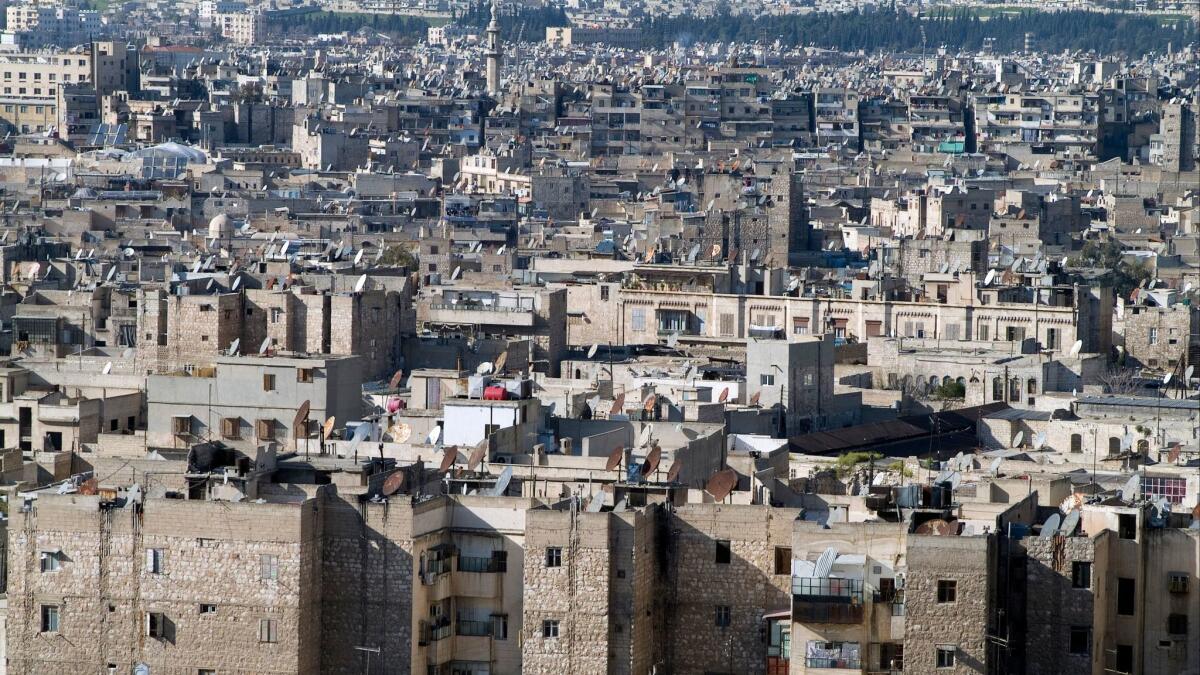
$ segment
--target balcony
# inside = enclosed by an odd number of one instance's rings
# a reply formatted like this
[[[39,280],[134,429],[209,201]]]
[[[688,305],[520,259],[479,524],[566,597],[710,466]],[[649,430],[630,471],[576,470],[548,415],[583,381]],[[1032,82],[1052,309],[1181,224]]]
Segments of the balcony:
[[[863,581],[856,579],[794,577],[792,582],[793,604],[793,620],[800,623],[855,624],[864,620]]]
[[[502,307],[491,305],[458,303],[460,304],[430,304],[425,322],[437,324],[483,325],[521,327],[534,327],[534,313],[531,309]]]

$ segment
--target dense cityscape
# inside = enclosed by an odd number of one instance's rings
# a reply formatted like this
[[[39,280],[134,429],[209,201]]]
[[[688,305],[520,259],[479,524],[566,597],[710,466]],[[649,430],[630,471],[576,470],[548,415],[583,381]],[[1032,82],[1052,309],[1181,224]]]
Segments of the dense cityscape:
[[[805,675],[1200,675],[1200,0],[700,0],[2,0],[0,75],[0,674]]]

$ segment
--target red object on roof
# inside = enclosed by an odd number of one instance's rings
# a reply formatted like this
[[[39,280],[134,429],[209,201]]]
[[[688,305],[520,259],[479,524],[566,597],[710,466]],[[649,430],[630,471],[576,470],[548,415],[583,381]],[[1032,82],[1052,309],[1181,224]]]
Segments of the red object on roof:
[[[483,400],[506,400],[508,397],[508,391],[502,386],[489,386],[484,389],[483,396]]]

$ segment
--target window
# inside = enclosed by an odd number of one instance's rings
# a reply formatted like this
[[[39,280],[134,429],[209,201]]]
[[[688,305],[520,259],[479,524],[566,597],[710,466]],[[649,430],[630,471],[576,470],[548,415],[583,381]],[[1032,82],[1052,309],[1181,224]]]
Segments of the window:
[[[715,543],[715,564],[731,564],[731,546],[729,540],[717,540]]]
[[[601,285],[600,288],[600,297],[601,301],[608,301],[610,298],[610,288],[606,285]]]
[[[240,418],[223,418],[221,423],[222,437],[226,439],[238,439],[240,436]]]
[[[54,605],[41,605],[41,628],[40,632],[44,633],[55,632],[59,632],[59,607]]]
[[[956,654],[957,650],[956,646],[950,645],[938,645],[936,648],[936,668],[951,668],[955,667],[956,661]]]
[[[1082,438],[1081,434],[1072,434],[1070,440],[1070,453],[1082,453]]]
[[[956,602],[957,588],[957,580],[938,580],[937,585],[937,603],[952,603]]]
[[[633,308],[631,315],[631,330],[636,331],[645,331],[645,310],[642,308]]]
[[[276,384],[275,374],[263,374],[263,391],[274,391]]]
[[[145,616],[145,635],[152,638],[163,638],[166,632],[165,628],[166,618],[164,614],[157,612],[147,612]]]
[[[1136,584],[1136,580],[1132,578],[1118,578],[1117,601],[1117,613],[1121,615],[1132,616],[1135,612]]]
[[[1133,672],[1133,649],[1132,645],[1124,645],[1118,644],[1116,648],[1116,670],[1125,673],[1129,673]]]
[[[508,615],[492,615],[492,635],[495,640],[508,640]]]
[[[146,549],[146,570],[151,574],[159,575],[164,574],[164,557],[165,553],[164,549]]]
[[[1186,479],[1175,477],[1151,476],[1147,475],[1142,478],[1142,493],[1150,499],[1165,498],[1171,503],[1177,505],[1183,503],[1186,493]]]
[[[1170,572],[1168,582],[1168,589],[1170,593],[1177,594],[1184,594],[1188,593],[1189,587],[1189,575],[1185,572]]]
[[[1086,589],[1091,588],[1092,563],[1083,561],[1072,561],[1072,587],[1077,588]]]
[[[809,319],[805,317],[793,317],[793,334],[798,335],[807,335],[809,332]]]
[[[199,613],[202,615],[211,615],[217,613],[217,606],[214,604],[199,604]]]
[[[1091,632],[1089,627],[1070,627],[1069,646],[1069,654],[1074,655],[1088,655],[1090,652],[1090,646]]]
[[[259,642],[264,643],[277,643],[277,622],[273,619],[260,619],[259,632]]]
[[[278,579],[279,567],[278,556],[273,554],[262,554],[260,557],[260,568],[261,580],[266,581],[274,581]]]
[[[545,551],[545,566],[548,568],[555,568],[561,566],[562,558],[562,551],[561,547],[548,547]]]
[[[775,549],[775,555],[774,574],[779,575],[790,575],[791,569],[792,549],[789,547],[781,547],[777,546]]]
[[[191,416],[180,416],[172,417],[172,425],[173,433],[177,435],[184,434],[190,434],[191,430]]]
[[[760,386],[773,386],[775,383],[773,374],[760,374]]]
[[[313,380],[313,368],[300,368],[296,370],[297,376],[297,382],[306,383],[311,383]]]
[[[548,639],[557,639],[560,634],[560,624],[559,620],[552,620],[548,619],[543,621],[542,628],[542,637]]]
[[[715,609],[715,626],[721,628],[728,628],[731,624],[731,606],[719,605]]]
[[[60,551],[43,551],[40,555],[40,570],[42,573],[56,571],[60,568]]]
[[[1158,341],[1158,329],[1151,327],[1149,331],[1148,341],[1149,345],[1156,345]]]
[[[255,425],[257,439],[262,440],[273,440],[275,436],[274,429],[274,421],[269,419],[257,419]]]
[[[1185,614],[1169,614],[1167,620],[1167,633],[1173,635],[1186,635],[1188,631],[1188,616]]]
[[[734,314],[730,313],[722,313],[719,318],[720,326],[720,332],[721,336],[733,336],[735,331],[735,323]]]
[[[1118,514],[1118,536],[1122,539],[1136,539],[1136,514]]]

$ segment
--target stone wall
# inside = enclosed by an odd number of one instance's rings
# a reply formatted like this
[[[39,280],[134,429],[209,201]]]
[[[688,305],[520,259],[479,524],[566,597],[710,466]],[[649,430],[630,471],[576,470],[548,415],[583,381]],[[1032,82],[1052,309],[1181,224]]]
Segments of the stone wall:
[[[1057,675],[1061,673],[1086,672],[1090,670],[1092,660],[1089,655],[1073,655],[1069,653],[1071,627],[1092,628],[1094,621],[1094,576],[1102,571],[1092,567],[1093,584],[1085,588],[1073,588],[1072,583],[1073,562],[1095,563],[1095,542],[1087,536],[1067,537],[1056,536],[1049,539],[1027,538],[1022,541],[1026,552],[1026,611],[1025,615],[1026,637],[1026,672],[1030,675]]]
[[[905,586],[906,609],[904,662],[906,672],[959,674],[988,672],[987,630],[990,624],[990,607],[993,578],[993,537],[955,537],[916,535],[907,538],[908,575]],[[956,647],[954,668],[936,668],[938,645]],[[955,601],[938,602],[938,580],[956,581]]]

